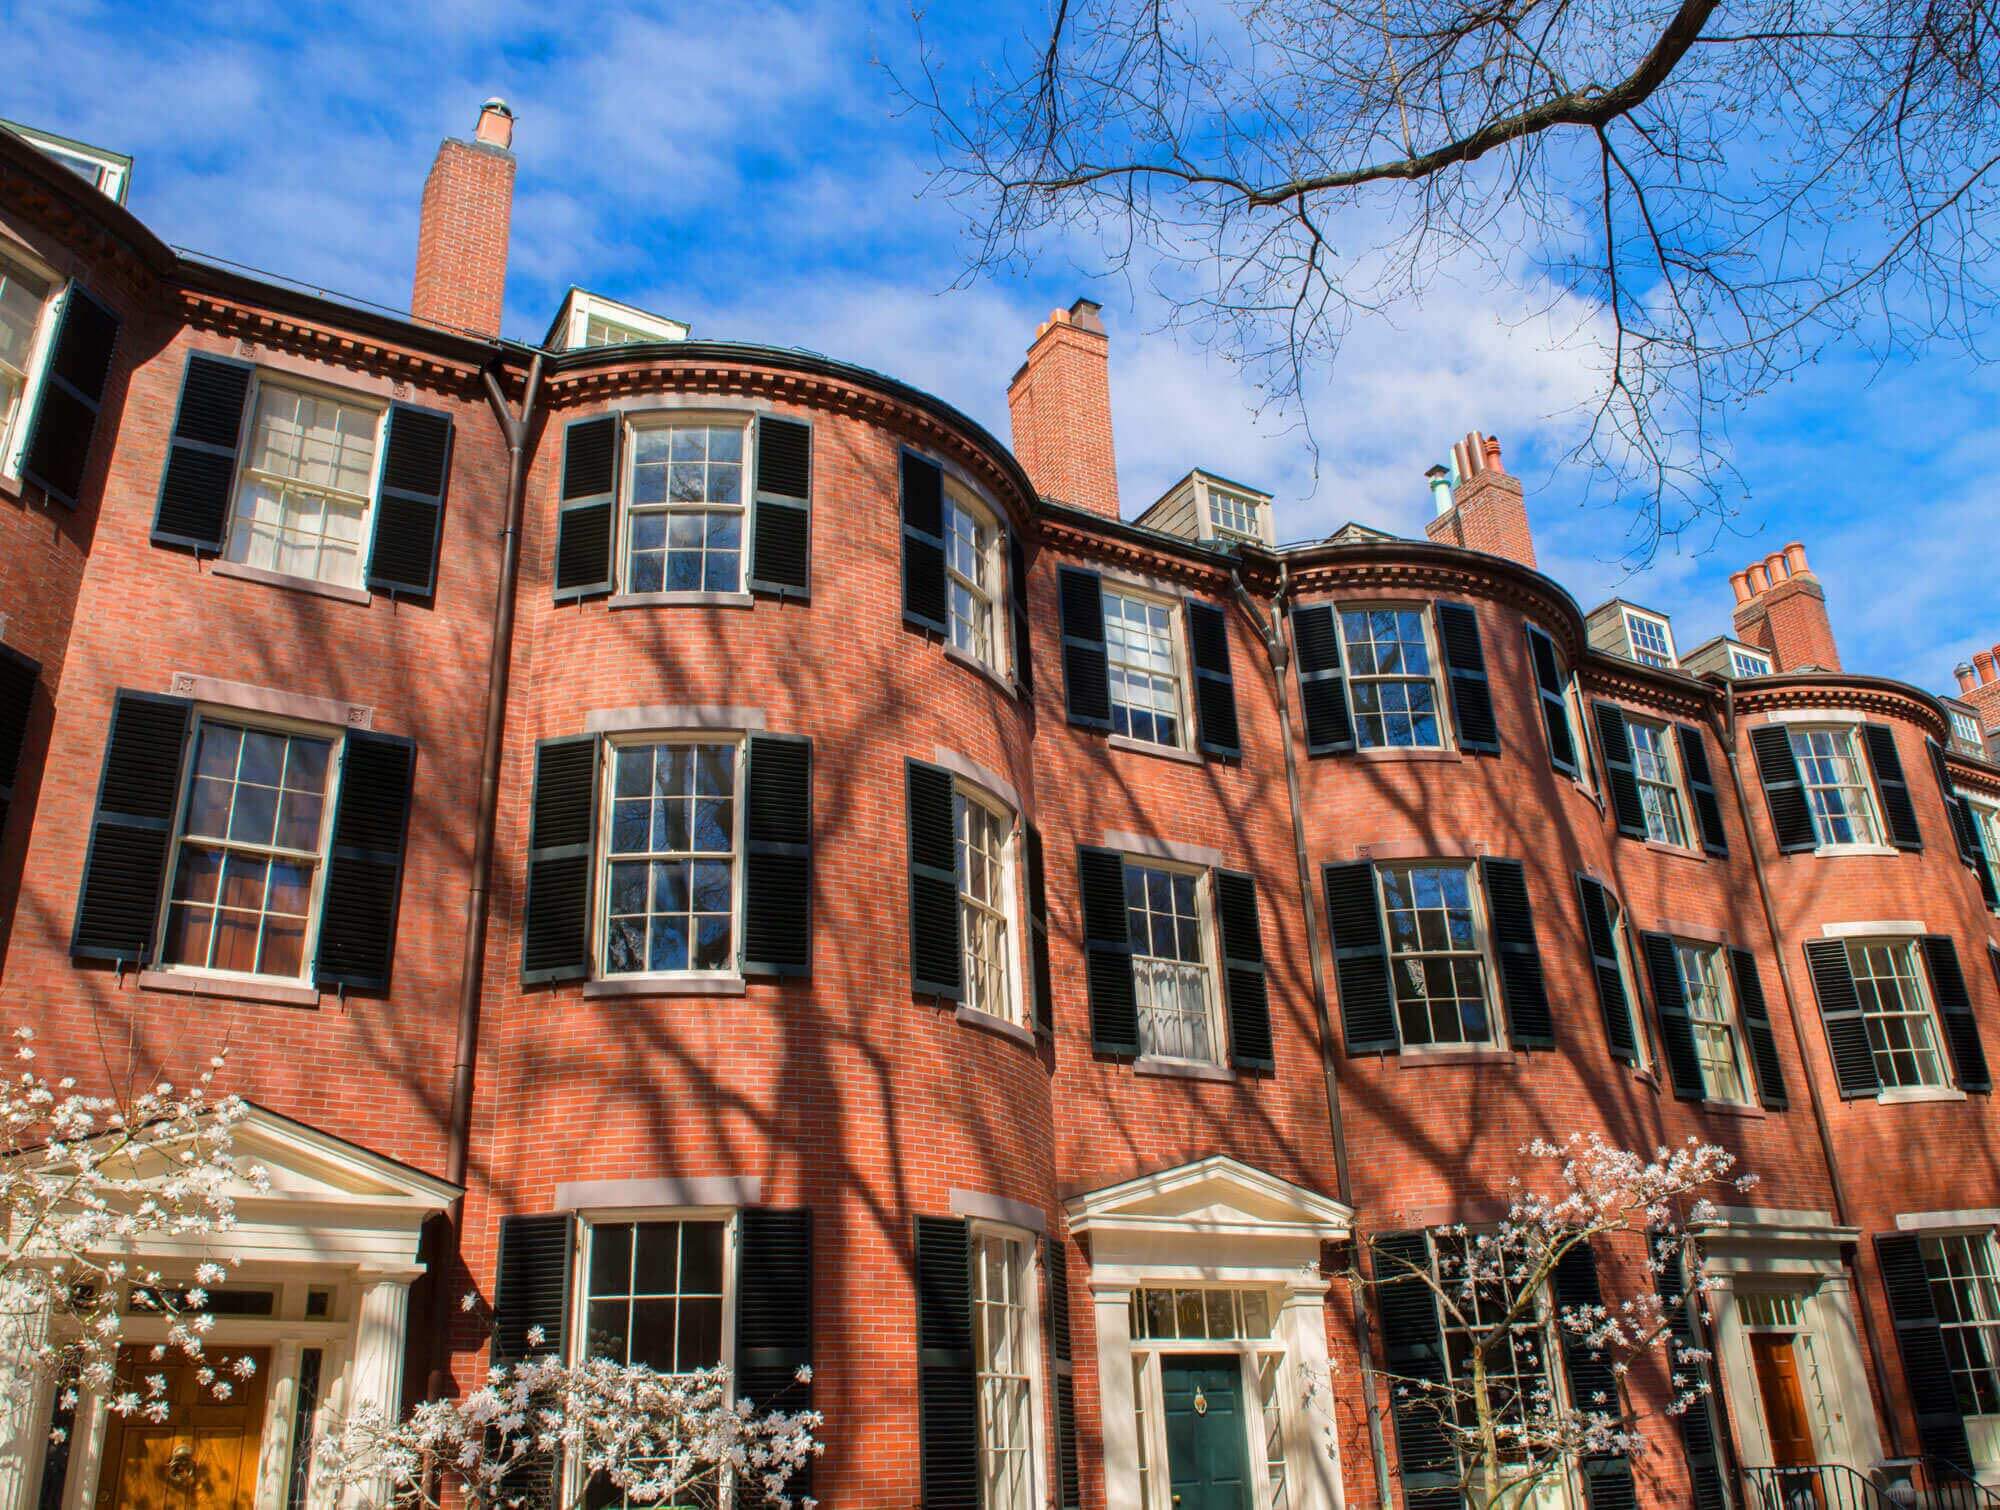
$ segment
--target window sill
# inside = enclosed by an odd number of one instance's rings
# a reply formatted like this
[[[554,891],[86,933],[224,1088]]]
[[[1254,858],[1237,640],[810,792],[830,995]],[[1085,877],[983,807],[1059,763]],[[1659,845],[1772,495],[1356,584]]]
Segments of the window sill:
[[[1644,848],[1650,851],[1672,857],[1697,862],[1704,862],[1708,857],[1703,850],[1648,839],[1641,842]]]
[[[141,989],[203,997],[213,997],[290,1006],[318,1007],[321,994],[314,986],[290,985],[276,981],[252,980],[169,969],[141,970],[136,982]]]
[[[367,605],[372,601],[372,595],[365,589],[352,588],[220,559],[216,559],[209,565],[212,575],[243,580],[346,602]]]
[[[756,603],[753,595],[747,592],[660,591],[613,593],[607,600],[608,609],[619,609],[664,606],[705,606],[751,608]]]
[[[1749,1104],[1723,1101],[1712,1099],[1705,1099],[1698,1104],[1704,1112],[1747,1119],[1759,1120],[1767,1118],[1769,1114],[1763,1107]]]
[[[1391,747],[1356,749],[1353,758],[1363,761],[1409,762],[1413,763],[1432,762],[1459,762],[1465,757],[1455,749],[1420,747],[1403,748]]]
[[[1032,1030],[981,1009],[960,1005],[955,1008],[954,1019],[958,1023],[1017,1042],[1033,1050],[1036,1046],[1036,1038]]]
[[[641,976],[591,979],[583,985],[582,994],[585,999],[608,999],[679,996],[703,997],[742,996],[746,990],[743,976],[731,973],[719,973],[712,976],[683,976],[679,977]]]
[[[1204,763],[1202,756],[1195,752],[1175,747],[1170,747],[1113,733],[1108,738],[1108,743],[1111,748],[1131,753],[1150,756],[1180,763],[1199,766]]]
[[[19,502],[25,502],[25,483],[19,476],[0,471],[0,496]]]
[[[1226,1066],[1201,1062],[1154,1056],[1140,1056],[1133,1061],[1133,1069],[1136,1074],[1160,1077],[1224,1083],[1234,1083],[1238,1078],[1237,1072]]]
[[[1515,1057],[1512,1049],[1503,1045],[1457,1046],[1443,1047],[1405,1046],[1397,1052],[1396,1058],[1413,1065],[1440,1066],[1493,1064],[1511,1061]]]
[[[1876,1097],[1878,1104],[1891,1105],[1954,1102],[1961,1102],[1968,1099],[1965,1091],[1952,1087],[1907,1087],[1881,1090]]]
[[[1002,675],[994,668],[973,655],[945,641],[941,646],[947,659],[971,669],[989,681],[998,689],[1011,698],[1018,695],[1015,683]]]
[[[1891,845],[1871,843],[1817,845],[1812,852],[1815,856],[1833,858],[1855,856],[1892,857],[1905,852]]]

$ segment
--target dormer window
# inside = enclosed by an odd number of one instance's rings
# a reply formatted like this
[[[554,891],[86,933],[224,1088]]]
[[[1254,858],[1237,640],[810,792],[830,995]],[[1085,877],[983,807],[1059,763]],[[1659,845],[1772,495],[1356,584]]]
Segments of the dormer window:
[[[23,138],[49,158],[71,171],[115,202],[124,202],[132,161],[129,156],[97,148],[32,127],[0,119],[0,124]]]
[[[570,288],[543,344],[553,350],[566,351],[641,343],[681,341],[687,339],[691,328],[686,324],[576,288]]]
[[[1642,664],[1665,669],[1675,669],[1678,663],[1673,645],[1670,624],[1665,618],[1628,606],[1623,612],[1632,659]]]
[[[1260,506],[1257,500],[1246,495],[1211,485],[1207,490],[1210,523],[1217,536],[1261,543],[1264,538],[1260,520]]]
[[[1736,677],[1752,677],[1768,675],[1773,672],[1773,661],[1767,653],[1750,649],[1739,645],[1732,645],[1729,650],[1731,671]]]
[[[1985,753],[1985,747],[1977,717],[1970,711],[1962,707],[1948,704],[1952,741],[1955,746],[1968,753],[1983,757]]]

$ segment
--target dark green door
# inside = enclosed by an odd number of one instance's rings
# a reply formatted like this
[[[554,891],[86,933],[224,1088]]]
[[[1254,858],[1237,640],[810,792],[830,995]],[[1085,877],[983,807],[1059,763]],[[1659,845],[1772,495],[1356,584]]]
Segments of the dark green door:
[[[1161,1373],[1173,1510],[1252,1510],[1253,1498],[1248,1474],[1247,1429],[1244,1417],[1241,1366],[1235,1358],[1183,1354],[1161,1358]]]

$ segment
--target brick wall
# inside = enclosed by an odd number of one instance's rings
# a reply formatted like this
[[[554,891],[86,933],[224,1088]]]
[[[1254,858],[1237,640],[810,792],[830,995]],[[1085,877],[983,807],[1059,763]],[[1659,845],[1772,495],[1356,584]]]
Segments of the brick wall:
[[[424,184],[420,219],[420,234],[411,306],[413,316],[421,321],[484,335],[497,335],[501,328],[516,159],[511,152],[494,144],[447,139],[442,143]]]

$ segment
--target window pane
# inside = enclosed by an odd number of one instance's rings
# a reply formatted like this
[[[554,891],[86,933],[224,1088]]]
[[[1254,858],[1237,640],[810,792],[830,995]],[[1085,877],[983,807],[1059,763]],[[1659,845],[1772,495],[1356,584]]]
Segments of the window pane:
[[[1847,951],[1878,1075],[1884,1087],[1941,1087],[1947,1083],[1930,1005],[1916,957],[1915,945],[1908,941],[1849,941]]]
[[[609,843],[604,882],[605,942],[602,969],[605,974],[729,971],[735,967],[735,848],[737,749],[732,743],[661,742],[614,747]]]
[[[1127,594],[1107,590],[1104,595],[1106,646],[1114,732],[1133,738],[1176,748],[1181,740],[1180,696],[1170,608]]]
[[[1423,612],[1416,609],[1372,607],[1342,610],[1340,617],[1356,737],[1363,748],[1441,748],[1443,734]]]
[[[1484,961],[1478,947],[1469,868],[1455,864],[1387,867],[1380,874],[1400,1030],[1406,1046],[1448,1045],[1489,1042],[1492,1037],[1485,999]]]

